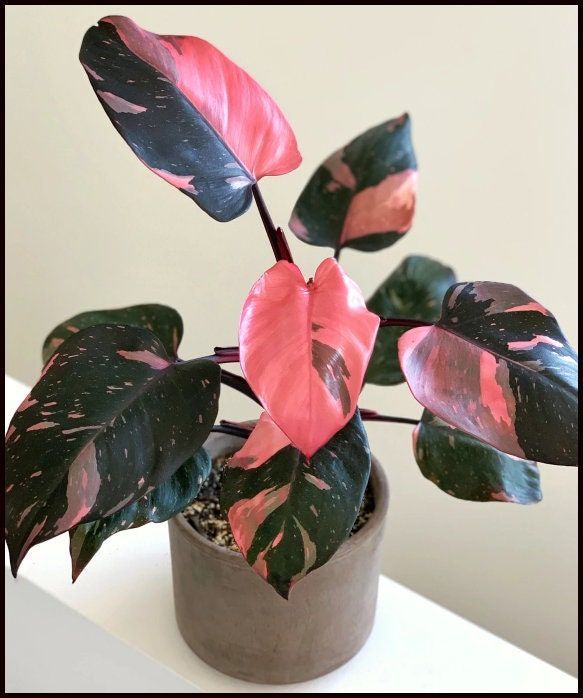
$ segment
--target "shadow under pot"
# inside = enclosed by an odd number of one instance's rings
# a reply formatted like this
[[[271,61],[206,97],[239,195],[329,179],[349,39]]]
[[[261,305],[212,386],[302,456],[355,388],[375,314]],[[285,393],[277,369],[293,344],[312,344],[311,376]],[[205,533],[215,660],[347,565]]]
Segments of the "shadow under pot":
[[[386,476],[379,462],[373,457],[370,477],[374,506],[371,516],[361,529],[345,541],[331,559],[296,585],[287,602],[251,569],[240,553],[218,545],[196,531],[182,514],[169,521],[169,527],[176,619],[183,638],[194,652],[209,665],[228,675],[251,682],[279,684],[300,682],[321,676],[344,664],[362,648],[372,629],[376,607],[383,531],[388,505],[388,488]],[[230,455],[241,447],[243,439],[222,434],[211,434],[204,446],[213,460]]]

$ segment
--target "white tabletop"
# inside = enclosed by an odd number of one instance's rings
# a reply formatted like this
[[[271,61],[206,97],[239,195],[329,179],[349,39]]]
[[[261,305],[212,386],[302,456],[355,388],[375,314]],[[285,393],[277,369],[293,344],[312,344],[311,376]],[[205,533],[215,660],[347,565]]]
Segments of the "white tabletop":
[[[104,546],[73,586],[71,586],[67,535],[34,547],[23,563],[17,581],[12,580],[7,563],[6,606],[6,692],[136,692],[159,693],[203,692],[453,693],[577,693],[578,680],[476,626],[382,575],[380,581],[378,609],[373,631],[364,648],[347,664],[324,677],[304,683],[278,687],[250,684],[220,674],[199,660],[181,639],[174,618],[167,526],[159,523],[115,535]],[[6,376],[6,423],[29,389]]]

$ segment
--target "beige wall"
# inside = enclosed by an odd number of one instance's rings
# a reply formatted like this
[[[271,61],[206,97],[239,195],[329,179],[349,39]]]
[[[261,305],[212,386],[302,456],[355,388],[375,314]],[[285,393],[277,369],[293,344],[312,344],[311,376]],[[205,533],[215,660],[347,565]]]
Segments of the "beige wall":
[[[156,32],[196,34],[209,39],[253,74],[279,102],[294,127],[305,159],[302,168],[286,177],[267,179],[262,188],[276,221],[284,225],[301,187],[322,158],[365,128],[408,109],[411,114],[420,169],[420,200],[415,227],[399,245],[375,254],[346,251],[341,262],[368,295],[407,253],[427,253],[455,266],[460,279],[512,281],[555,311],[568,337],[576,338],[576,6],[425,6],[283,7],[92,5],[74,7],[44,6],[7,7],[7,372],[31,383],[39,370],[41,340],[52,327],[67,316],[88,309],[160,300],[178,308],[185,319],[184,357],[209,353],[213,345],[235,343],[238,315],[247,290],[273,261],[255,210],[231,224],[217,224],[137,161],[106,119],[76,58],[84,30],[104,14],[126,14]],[[421,477],[411,455],[409,427],[372,424],[369,431],[374,450],[387,467],[393,491],[383,570],[395,579],[571,673],[576,671],[576,469],[541,466],[545,500],[537,507],[473,504],[451,499]],[[405,388],[366,387],[362,403],[385,412],[416,416],[420,410]],[[221,414],[235,419],[256,413],[246,401],[225,388]],[[291,240],[295,255],[308,277],[326,251]]]

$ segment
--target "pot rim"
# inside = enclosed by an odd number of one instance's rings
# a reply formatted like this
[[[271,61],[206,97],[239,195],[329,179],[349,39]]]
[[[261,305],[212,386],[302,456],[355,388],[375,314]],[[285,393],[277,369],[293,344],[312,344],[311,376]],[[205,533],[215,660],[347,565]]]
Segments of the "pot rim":
[[[372,514],[363,527],[356,533],[345,540],[334,554],[322,567],[326,567],[335,560],[343,558],[350,553],[353,548],[374,536],[384,523],[389,503],[389,493],[387,477],[380,462],[371,453],[371,464],[370,477],[375,505]],[[239,567],[248,567],[248,564],[241,553],[219,545],[198,532],[187,520],[182,512],[168,521],[183,535],[188,538],[206,554],[216,558],[221,558],[224,563]]]

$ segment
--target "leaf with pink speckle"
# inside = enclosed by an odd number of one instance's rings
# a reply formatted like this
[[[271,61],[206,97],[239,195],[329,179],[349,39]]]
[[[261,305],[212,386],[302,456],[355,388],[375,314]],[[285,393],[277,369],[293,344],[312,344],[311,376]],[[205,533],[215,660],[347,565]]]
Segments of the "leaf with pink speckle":
[[[43,364],[47,362],[53,354],[67,338],[83,329],[100,324],[121,324],[144,328],[153,332],[161,341],[165,348],[168,355],[175,358],[183,333],[183,326],[182,319],[176,310],[170,307],[159,304],[143,304],[122,308],[91,311],[80,313],[57,325],[46,338],[43,344],[42,354]]]
[[[532,504],[542,500],[539,471],[536,463],[506,454],[451,426],[424,409],[422,419],[413,432],[413,450],[416,461],[423,475],[447,494],[463,500],[485,502],[505,502],[521,504]]]
[[[348,536],[357,516],[369,476],[371,460],[366,433],[357,410],[350,422],[309,458],[296,449],[265,411],[244,446],[227,462],[221,481],[221,507],[228,519],[237,544],[253,570],[269,583],[279,595],[287,598],[293,586],[308,574],[328,561]]]
[[[202,447],[180,467],[171,477],[149,493],[108,517],[80,525],[69,531],[73,581],[75,581],[108,538],[121,531],[137,528],[147,524],[164,522],[178,514],[196,498],[203,482],[210,475],[211,461],[206,451]]]
[[[69,336],[47,363],[39,380],[12,418],[6,439],[6,536],[14,575],[30,546],[54,537],[76,526],[109,516],[142,497],[165,481],[202,446],[216,418],[220,385],[220,367],[206,358],[182,362],[169,357],[162,344],[149,330],[123,325],[98,325]]]
[[[411,140],[411,122],[407,113],[367,130],[329,157],[315,172],[302,192],[294,208],[289,224],[296,236],[309,244],[339,249],[349,247],[364,251],[375,251],[391,245],[400,240],[411,227],[415,210],[417,178],[417,164]]]
[[[578,357],[562,333],[555,317],[543,306],[515,286],[491,282],[468,282],[453,285],[444,296],[441,317],[435,325],[411,329],[401,336],[398,345],[400,365],[414,397],[437,417],[503,452],[523,459],[562,465],[578,465]]]
[[[198,37],[178,35],[159,35],[143,29],[127,17],[109,16],[103,18],[85,33],[79,56],[93,89],[111,122],[141,162],[153,172],[186,195],[217,221],[230,221],[244,213],[252,201],[252,186],[264,176],[286,174],[299,166],[301,158],[293,131],[276,103],[258,83],[214,46]]]

